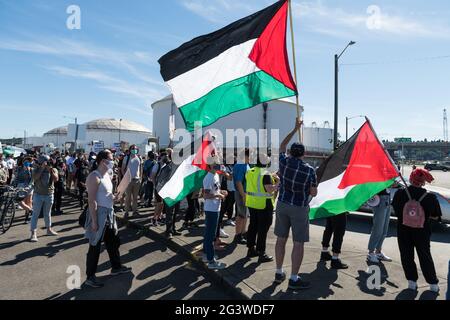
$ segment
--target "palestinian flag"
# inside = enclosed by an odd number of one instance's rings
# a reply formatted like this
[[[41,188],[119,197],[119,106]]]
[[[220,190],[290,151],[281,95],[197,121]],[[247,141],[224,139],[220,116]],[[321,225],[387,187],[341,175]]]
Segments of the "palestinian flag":
[[[390,187],[399,174],[394,164],[376,135],[369,121],[367,121],[358,131],[355,135],[351,138],[327,159],[317,171],[318,181],[318,196],[311,201],[310,205],[311,209],[310,214],[311,219],[323,218],[338,215],[350,211],[356,211],[366,202],[371,198],[383,190]]]
[[[288,0],[282,0],[259,12],[238,21],[216,32],[196,38],[164,56],[159,60],[162,77],[172,91],[175,102],[179,109],[189,131],[194,131],[194,122],[200,122],[204,128],[230,114],[247,109],[268,101],[297,95],[297,88],[291,74],[286,46],[286,40],[288,5]]]
[[[182,161],[175,170],[174,169],[170,179],[158,192],[164,201],[170,208],[185,198],[189,194],[202,188],[204,179],[210,169],[208,163],[208,158],[216,155],[216,147],[210,134],[208,132],[199,142],[191,144],[184,149],[180,150],[179,157]],[[193,149],[198,145],[199,145],[197,150]],[[172,159],[175,159],[174,155],[172,155]]]

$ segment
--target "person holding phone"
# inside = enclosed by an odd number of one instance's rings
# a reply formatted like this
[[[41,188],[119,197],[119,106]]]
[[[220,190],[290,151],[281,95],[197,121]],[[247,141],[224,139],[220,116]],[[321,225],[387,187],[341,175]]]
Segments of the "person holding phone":
[[[52,229],[51,218],[51,210],[54,200],[55,182],[58,181],[58,171],[50,165],[51,158],[47,155],[41,155],[38,159],[38,161],[32,172],[32,177],[34,186],[33,205],[31,224],[31,235],[30,242],[38,242],[37,231],[37,225],[39,216],[42,209],[48,236],[57,236],[58,234]]]

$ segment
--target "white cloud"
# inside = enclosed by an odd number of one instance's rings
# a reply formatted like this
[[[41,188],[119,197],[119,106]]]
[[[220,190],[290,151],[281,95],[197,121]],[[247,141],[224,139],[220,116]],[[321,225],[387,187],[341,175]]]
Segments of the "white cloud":
[[[236,13],[241,13],[243,18],[247,14],[249,14],[261,10],[264,6],[260,0],[234,1],[224,0],[180,0],[182,5],[187,9],[192,12],[211,22],[222,25],[224,20],[229,20],[231,14],[234,18]],[[270,1],[266,4],[269,5]]]
[[[368,20],[372,14],[365,10],[357,12],[355,11],[348,11],[338,7],[332,7],[320,0],[314,1],[304,1],[294,0],[292,4],[294,16],[300,19],[302,26],[310,31],[335,37],[342,38],[348,38],[356,33],[366,35],[371,33],[376,34],[412,37],[446,38],[450,38],[450,27],[436,24],[434,21],[424,21],[414,20],[411,15],[405,12],[408,16],[395,15],[384,11],[382,6],[379,16],[377,15],[378,28],[374,29],[368,29],[367,24]],[[265,3],[261,1],[249,0],[245,2],[239,1],[213,0],[180,0],[182,5],[189,10],[194,13],[213,23],[217,23],[234,18],[242,17],[262,9],[266,6],[270,5],[274,1],[266,1]],[[237,11],[240,15],[239,17],[235,16]]]
[[[97,82],[98,87],[127,96],[144,100],[148,104],[161,97],[164,93],[161,91],[153,89],[145,85],[134,83],[119,79],[97,70],[82,70],[59,66],[50,66],[45,68],[56,74],[63,76],[91,80]]]
[[[156,100],[165,95],[164,84],[162,80],[153,78],[146,72],[149,66],[157,66],[156,59],[151,53],[139,51],[125,52],[98,46],[83,42],[79,42],[62,38],[50,38],[42,41],[36,40],[19,40],[3,39],[0,43],[0,49],[44,55],[57,56],[65,59],[64,61],[69,67],[52,66],[47,69],[59,75],[79,78],[97,82],[98,86],[101,88],[139,99],[144,99],[146,103]],[[86,70],[86,64],[95,65],[95,70]],[[108,69],[107,73],[99,71],[103,66]],[[114,72],[120,76],[113,77],[109,75]]]
[[[376,7],[375,9],[379,8],[380,12],[350,12],[340,8],[327,6],[321,1],[295,1],[293,4],[294,15],[306,24],[310,30],[316,32],[338,37],[343,37],[348,38],[349,33],[356,34],[362,34],[366,35],[371,33],[410,37],[450,38],[450,27],[439,25],[429,21],[417,21],[407,17],[389,14],[383,11],[383,7]],[[377,23],[376,28],[369,28],[368,24],[370,18]]]

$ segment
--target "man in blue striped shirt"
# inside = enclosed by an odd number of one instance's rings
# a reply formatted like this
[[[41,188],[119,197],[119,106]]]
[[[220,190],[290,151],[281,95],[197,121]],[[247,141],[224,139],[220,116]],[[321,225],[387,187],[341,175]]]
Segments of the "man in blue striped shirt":
[[[306,289],[310,287],[309,283],[301,279],[298,275],[303,258],[304,252],[304,243],[309,241],[309,205],[310,196],[315,197],[317,194],[317,177],[314,169],[303,161],[305,153],[305,147],[299,143],[295,143],[290,147],[290,156],[286,156],[287,146],[295,134],[299,131],[304,123],[297,118],[295,127],[283,141],[280,147],[280,168],[279,172],[280,182],[280,189],[276,213],[275,234],[277,237],[276,249],[275,247],[277,269],[275,277],[275,283],[281,283],[286,279],[286,275],[282,268],[285,254],[285,247],[291,228],[293,236],[294,246],[292,253],[292,269],[291,276],[289,280],[289,288],[293,290]]]

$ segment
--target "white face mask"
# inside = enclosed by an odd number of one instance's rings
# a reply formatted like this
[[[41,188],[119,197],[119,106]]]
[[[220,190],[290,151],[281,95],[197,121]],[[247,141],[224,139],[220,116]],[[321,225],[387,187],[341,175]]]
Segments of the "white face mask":
[[[114,167],[114,163],[112,161],[108,160],[107,159],[106,165],[108,169],[108,170],[112,170]]]

